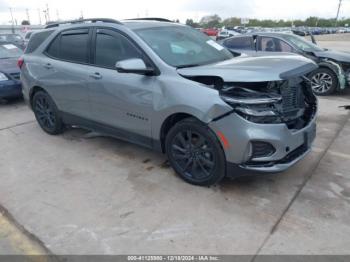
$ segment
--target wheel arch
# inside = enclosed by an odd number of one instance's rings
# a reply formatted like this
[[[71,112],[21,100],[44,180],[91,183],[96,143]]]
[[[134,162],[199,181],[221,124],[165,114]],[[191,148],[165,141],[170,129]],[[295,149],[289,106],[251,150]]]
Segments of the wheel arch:
[[[168,116],[163,122],[160,129],[160,135],[159,139],[160,143],[160,148],[162,153],[165,153],[165,139],[172,126],[173,126],[177,123],[187,118],[193,117],[194,118],[198,119],[198,118],[191,114],[183,112],[177,112],[179,113],[174,113]]]
[[[336,75],[338,83],[337,89],[339,89],[340,85],[341,70],[342,70],[340,65],[335,61],[331,60],[325,60],[327,61],[322,61],[318,63],[319,68],[325,68],[330,70]]]
[[[32,104],[33,98],[36,92],[37,93],[38,91],[42,91],[47,93],[45,89],[39,86],[35,86],[31,88],[29,94],[29,103],[31,108],[32,108]]]

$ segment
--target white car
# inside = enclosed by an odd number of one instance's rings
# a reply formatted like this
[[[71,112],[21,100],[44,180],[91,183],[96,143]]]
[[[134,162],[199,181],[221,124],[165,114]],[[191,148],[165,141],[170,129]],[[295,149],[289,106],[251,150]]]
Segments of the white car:
[[[218,34],[216,39],[217,41],[220,40],[230,37],[234,36],[241,35],[241,34],[234,30],[224,29],[222,29]]]

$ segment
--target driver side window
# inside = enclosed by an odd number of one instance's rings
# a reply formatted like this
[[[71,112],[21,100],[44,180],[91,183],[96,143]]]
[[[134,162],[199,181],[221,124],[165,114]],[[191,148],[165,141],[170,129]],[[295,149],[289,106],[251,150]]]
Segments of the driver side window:
[[[113,31],[101,29],[97,31],[96,37],[95,64],[96,65],[105,67],[114,68],[117,62],[128,59],[137,58],[142,58],[142,54],[135,46],[132,42],[122,35]]]

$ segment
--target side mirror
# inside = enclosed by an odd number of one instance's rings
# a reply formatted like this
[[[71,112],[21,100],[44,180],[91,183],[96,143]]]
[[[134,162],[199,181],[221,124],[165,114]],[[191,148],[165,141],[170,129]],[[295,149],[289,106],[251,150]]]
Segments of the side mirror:
[[[136,58],[131,58],[133,59],[128,59],[117,62],[115,66],[118,72],[123,73],[132,73],[146,75],[154,75],[155,71],[153,68],[148,68],[142,59]]]

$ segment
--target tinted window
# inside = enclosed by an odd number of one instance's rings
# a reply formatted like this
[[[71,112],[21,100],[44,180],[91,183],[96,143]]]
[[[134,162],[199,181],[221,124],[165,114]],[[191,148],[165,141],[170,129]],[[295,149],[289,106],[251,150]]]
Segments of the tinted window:
[[[290,45],[283,41],[277,38],[271,37],[262,37],[260,38],[259,51],[276,52],[293,52],[293,48]]]
[[[238,37],[240,38],[236,38],[226,39],[228,40],[224,41],[224,45],[229,48],[235,49],[252,50],[252,38],[250,37]]]
[[[55,41],[52,41],[47,50],[47,53],[51,56],[57,58],[59,57],[60,38],[60,35],[58,36],[53,40]],[[32,41],[32,39],[36,36],[34,35],[31,39],[30,41]]]
[[[109,67],[115,67],[116,62],[123,60],[134,58],[142,58],[141,54],[131,42],[127,38],[122,35],[112,31],[106,30],[98,30],[96,38],[96,47],[95,64],[100,66]]]
[[[81,62],[86,63],[87,61],[88,49],[88,30],[71,30],[73,31],[63,33],[61,37],[59,58],[70,61],[77,62]]]
[[[30,39],[30,37],[32,34],[32,32],[28,32],[25,36],[25,39]]]
[[[50,35],[55,31],[53,30],[47,30],[49,31],[38,32],[32,35],[26,48],[25,53],[31,53],[35,51]]]
[[[57,36],[53,42],[50,45],[47,52],[50,56],[60,59],[75,62],[84,63],[88,63],[88,46],[89,40],[88,29],[78,29],[76,30],[72,30],[66,31]]]

